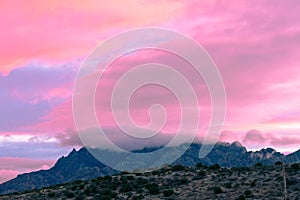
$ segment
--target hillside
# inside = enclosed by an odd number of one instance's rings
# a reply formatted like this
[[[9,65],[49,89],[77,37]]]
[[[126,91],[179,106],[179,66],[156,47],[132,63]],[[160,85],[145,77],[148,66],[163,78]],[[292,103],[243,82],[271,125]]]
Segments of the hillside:
[[[97,160],[84,148],[83,148],[78,151],[73,150],[68,156],[60,158],[54,166],[50,169],[20,175],[13,179],[0,185],[0,194],[4,194],[14,192],[19,192],[27,190],[38,189],[49,186],[70,182],[77,180],[87,180],[101,176],[111,175],[118,172],[106,166]],[[267,165],[271,165],[278,161],[285,163],[295,163],[300,161],[300,151],[290,154],[286,156],[270,148],[260,150],[255,152],[249,151],[237,142],[231,144],[227,143],[218,143],[205,158],[199,159],[198,154],[201,144],[192,144],[189,148],[178,160],[173,163],[173,165],[178,164],[186,166],[196,166],[197,163],[202,163],[208,166],[218,164],[223,167],[245,167],[252,166],[259,162]],[[149,152],[149,147],[135,152],[138,153]],[[172,147],[172,151],[176,152],[176,149],[181,147]],[[151,152],[157,148],[150,148]],[[105,151],[103,150],[99,150],[100,153]]]
[[[300,169],[299,164],[294,164],[286,166],[277,161],[276,165],[266,166],[259,164],[251,167],[227,168],[221,168],[217,165],[207,167],[199,164],[197,167],[185,167],[181,165],[168,166],[156,171],[144,173],[124,173],[117,175],[101,177],[88,181],[76,181],[71,183],[15,194],[4,196],[0,196],[0,199],[6,200],[31,199],[103,199],[103,200],[116,199],[122,200],[129,199],[146,199],[150,200],[155,199],[233,199],[237,200],[250,199],[284,199],[284,181],[283,174],[285,174],[287,188],[286,190],[287,198],[294,200],[299,199],[300,193]]]
[[[99,176],[110,175],[118,172],[106,166],[97,160],[84,148],[83,148],[78,151],[74,150],[66,157],[61,157],[51,169],[47,170],[42,170],[35,172],[28,173],[20,175],[13,179],[0,185],[0,193],[7,193],[35,189],[48,186],[69,182],[76,180],[86,180],[94,178]]]

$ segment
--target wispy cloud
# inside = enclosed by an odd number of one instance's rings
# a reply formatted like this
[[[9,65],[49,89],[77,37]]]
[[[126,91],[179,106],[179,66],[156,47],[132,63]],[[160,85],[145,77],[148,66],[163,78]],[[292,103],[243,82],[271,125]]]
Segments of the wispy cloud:
[[[155,26],[169,28],[185,33],[203,45],[217,65],[223,77],[227,94],[227,119],[220,140],[225,141],[239,140],[251,148],[259,148],[266,145],[287,150],[299,147],[300,71],[299,50],[300,36],[300,10],[297,2],[290,0],[285,1],[275,0],[271,2],[263,0],[255,3],[248,1],[233,1],[229,4],[226,0],[210,1],[185,1],[163,0],[133,1],[88,1],[40,2],[32,1],[20,2],[12,1],[0,3],[0,20],[2,31],[0,42],[0,157],[45,158],[50,160],[54,159],[70,150],[71,146],[80,144],[73,121],[71,97],[75,76],[81,62],[95,45],[116,33],[132,28],[147,26]],[[160,62],[163,55],[165,65],[171,65],[189,78],[196,91],[200,104],[201,120],[199,132],[199,139],[203,136],[210,118],[210,100],[205,84],[183,60],[156,51],[144,51],[130,55],[112,64],[111,68],[100,81],[101,85],[96,94],[97,117],[113,132],[118,130],[114,125],[110,109],[109,93],[121,74],[133,66],[150,61]],[[138,90],[132,101],[132,117],[138,123],[144,125],[149,122],[148,109],[152,103],[163,103],[169,115],[168,123],[164,131],[169,134],[176,130],[180,116],[179,104],[170,92],[157,87],[149,87]],[[0,161],[0,169],[11,177],[18,173],[18,170],[2,169],[4,165]],[[122,141],[131,143],[120,136],[120,145],[126,146]]]

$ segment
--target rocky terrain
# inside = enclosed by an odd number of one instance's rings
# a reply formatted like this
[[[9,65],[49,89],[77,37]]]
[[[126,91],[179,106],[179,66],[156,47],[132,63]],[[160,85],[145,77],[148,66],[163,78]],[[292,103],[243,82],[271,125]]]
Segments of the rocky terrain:
[[[60,158],[55,165],[51,169],[19,175],[14,179],[0,185],[0,194],[5,194],[15,192],[19,192],[27,190],[37,189],[54,185],[70,182],[77,180],[88,180],[102,176],[111,175],[119,172],[106,166],[97,160],[84,147],[78,151],[74,150],[67,156]],[[204,158],[200,159],[198,156],[201,144],[192,144],[184,154],[172,164],[175,165],[177,164],[185,166],[196,166],[197,163],[202,163],[207,166],[217,164],[223,167],[229,168],[236,167],[247,167],[252,166],[259,162],[265,165],[272,165],[279,161],[287,164],[300,162],[300,151],[295,152],[288,155],[284,155],[270,148],[263,149],[255,152],[249,151],[238,142],[231,143],[233,144],[225,143],[220,143],[214,146],[211,152]],[[138,153],[143,153],[151,151],[154,151],[160,147],[155,148],[147,148],[140,150],[134,152]],[[178,147],[172,147],[169,151],[176,152]],[[105,153],[104,150],[99,150],[99,153]],[[142,165],[137,167],[138,169],[142,168]],[[145,160],[144,162],[150,162]]]
[[[124,173],[110,176],[100,177],[87,181],[78,181],[26,192],[0,196],[2,200],[19,199],[97,199],[101,200],[118,199],[122,200],[129,199],[231,199],[241,200],[246,199],[284,199],[286,194],[287,199],[297,200],[300,196],[300,169],[299,164],[283,165],[280,161],[274,165],[268,166],[257,163],[255,166],[247,167],[221,168],[218,164],[207,167],[199,163],[196,167],[186,167],[181,165],[167,166],[157,171],[141,173]]]

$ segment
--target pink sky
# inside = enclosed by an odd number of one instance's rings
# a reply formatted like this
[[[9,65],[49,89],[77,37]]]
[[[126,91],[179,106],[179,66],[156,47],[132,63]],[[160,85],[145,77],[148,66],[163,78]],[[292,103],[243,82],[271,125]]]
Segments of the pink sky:
[[[2,28],[0,42],[0,183],[21,173],[50,167],[57,158],[66,153],[72,148],[80,145],[73,122],[71,101],[73,85],[76,74],[82,61],[96,45],[114,34],[133,28],[151,26],[173,29],[192,37],[206,49],[217,65],[223,77],[227,95],[227,115],[224,130],[219,140],[229,142],[237,140],[250,149],[257,149],[268,146],[284,152],[298,150],[300,146],[300,46],[300,8],[296,0],[280,1],[230,1],[194,1],[158,0],[142,1],[135,0],[123,1],[44,1],[12,1],[0,3],[0,23]],[[151,60],[160,61],[160,53],[144,51],[134,54],[114,63],[103,79],[103,87],[97,88],[98,116],[105,118],[105,126],[112,132],[116,131],[109,118],[110,114],[104,97],[122,73],[134,65]],[[141,92],[136,94],[132,114],[137,123],[148,123],[147,110],[153,102],[160,101],[165,105],[171,117],[165,132],[172,132],[178,121],[178,105],[168,92],[155,88],[149,88],[146,93]],[[202,111],[199,135],[206,128],[209,117],[209,97],[202,80],[191,82],[196,89]],[[166,64],[172,65],[190,78],[194,72],[185,69],[186,64],[167,55],[164,60]],[[123,139],[112,134],[113,140],[122,145]]]

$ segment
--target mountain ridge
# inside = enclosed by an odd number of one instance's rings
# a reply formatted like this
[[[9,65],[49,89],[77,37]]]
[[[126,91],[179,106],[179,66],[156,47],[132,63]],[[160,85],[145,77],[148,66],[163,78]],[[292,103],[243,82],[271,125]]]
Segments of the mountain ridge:
[[[74,149],[66,156],[59,158],[55,165],[48,170],[42,170],[19,175],[15,178],[4,183],[0,184],[0,194],[25,191],[25,190],[40,189],[40,188],[70,182],[77,180],[87,180],[101,176],[112,175],[120,172],[105,165],[93,157],[86,148],[83,147],[77,151]],[[209,154],[204,158],[200,158],[197,156],[202,145],[198,143],[191,144],[187,151],[178,159],[172,164],[174,165],[178,164],[186,166],[196,166],[198,162],[208,166],[218,164],[223,167],[230,168],[235,167],[252,166],[259,162],[263,164],[270,165],[277,162],[290,163],[297,163],[300,159],[300,149],[297,151],[287,155],[285,155],[271,148],[264,148],[258,151],[247,151],[247,149],[238,142],[230,143],[217,143]],[[148,153],[162,147],[148,147],[143,149],[134,151],[140,153]],[[173,148],[180,148],[178,147],[170,147]]]

